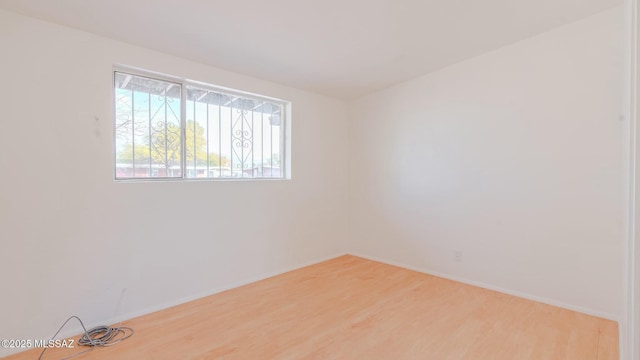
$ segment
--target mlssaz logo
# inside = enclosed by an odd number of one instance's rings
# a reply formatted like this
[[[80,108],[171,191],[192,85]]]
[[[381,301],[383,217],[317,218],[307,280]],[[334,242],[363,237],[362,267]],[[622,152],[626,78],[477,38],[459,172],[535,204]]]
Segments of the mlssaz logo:
[[[74,344],[75,340],[71,339],[51,339],[49,340],[34,340],[34,345],[35,347],[44,348],[74,348]]]

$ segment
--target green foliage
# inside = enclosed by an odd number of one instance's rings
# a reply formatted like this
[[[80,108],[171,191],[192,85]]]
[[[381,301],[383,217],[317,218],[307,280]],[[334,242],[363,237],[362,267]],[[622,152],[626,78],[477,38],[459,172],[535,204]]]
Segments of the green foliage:
[[[133,151],[133,147],[131,144],[127,144],[122,151],[117,154],[117,161],[123,163],[132,163],[134,159],[134,153],[136,162],[144,161],[145,159],[147,163],[149,159],[149,145],[135,145],[135,151]]]
[[[152,128],[151,136],[146,136],[143,144],[135,144],[135,149],[132,144],[125,145],[122,151],[117,154],[117,162],[132,163],[134,155],[136,163],[150,163],[164,165],[168,167],[179,165],[182,147],[179,127],[170,123],[165,127],[164,122],[160,122]],[[216,153],[209,153],[207,158],[206,146],[205,129],[199,124],[189,119],[186,124],[186,142],[185,146],[186,154],[186,160],[188,164],[193,164],[194,158],[197,166],[206,166],[208,161],[210,166],[229,166],[229,159],[222,157]]]
[[[228,167],[230,164],[229,159],[225,157],[221,158],[218,153],[209,153],[209,166],[214,167],[216,167],[221,165],[224,167]]]

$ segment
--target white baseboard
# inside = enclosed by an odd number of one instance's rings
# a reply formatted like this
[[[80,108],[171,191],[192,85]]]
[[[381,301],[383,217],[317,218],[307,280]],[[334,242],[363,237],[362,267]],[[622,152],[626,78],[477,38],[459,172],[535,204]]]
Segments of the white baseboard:
[[[352,251],[348,254],[358,257],[403,268],[410,270],[470,285],[530,300],[589,315],[614,321],[620,324],[619,319],[612,314],[579,306],[538,296],[492,285],[485,283],[427,269],[413,266],[371,256]]]
[[[342,256],[347,255],[347,253],[339,253],[329,256],[323,257],[319,259],[301,263],[291,267],[284,268],[280,270],[264,274],[251,278],[236,282],[217,288],[198,293],[172,301],[153,306],[139,310],[125,313],[124,314],[94,323],[85,323],[87,329],[102,325],[113,325],[137,317],[148,314],[205,297],[262,280],[329,260]],[[61,331],[57,338],[62,339],[71,337],[82,333],[82,328],[78,325],[77,327],[71,326],[65,331]]]
[[[619,323],[619,319],[612,314],[563,302],[530,294],[460,277],[428,269],[413,266],[352,251],[347,253],[340,253],[315,260],[299,264],[295,266],[277,271],[260,275],[243,281],[232,283],[226,286],[199,293],[138,311],[130,312],[108,320],[101,323],[115,324],[119,322],[154,312],[212,295],[272,277],[339,257],[345,255],[350,255],[407,269],[486,289],[566,309],[601,318],[614,321]],[[77,330],[69,335],[79,334]],[[90,325],[88,326],[93,327],[101,324]]]
[[[339,253],[279,270],[274,272],[267,273],[245,280],[229,284],[225,286],[203,292],[139,310],[126,313],[122,315],[94,323],[85,324],[88,329],[96,326],[108,324],[116,324],[123,321],[158,311],[215,294],[282,274],[339,257],[345,255],[350,255],[423,273],[498,292],[519,297],[601,318],[619,322],[617,318],[611,314],[558,301],[504,288],[435,271],[429,269],[421,268],[360,253],[353,251],[346,253]],[[75,336],[82,332],[81,327],[71,327],[66,331],[62,331],[57,338],[62,339]]]

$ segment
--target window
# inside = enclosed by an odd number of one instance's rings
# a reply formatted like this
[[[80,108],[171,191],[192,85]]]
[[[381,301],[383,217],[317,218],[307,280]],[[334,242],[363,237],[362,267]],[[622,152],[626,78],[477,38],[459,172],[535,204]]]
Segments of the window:
[[[114,71],[114,97],[115,179],[230,179],[253,178],[284,178],[285,170],[285,125],[286,102],[242,93],[188,81],[178,80],[162,76],[119,71]]]

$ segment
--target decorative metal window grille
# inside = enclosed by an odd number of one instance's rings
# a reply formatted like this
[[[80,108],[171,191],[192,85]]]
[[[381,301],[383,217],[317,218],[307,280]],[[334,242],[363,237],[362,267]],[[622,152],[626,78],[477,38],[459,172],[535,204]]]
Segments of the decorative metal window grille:
[[[151,76],[114,71],[115,143],[116,179],[163,179],[284,178],[284,140],[285,102],[256,96],[236,93],[211,86]]]

